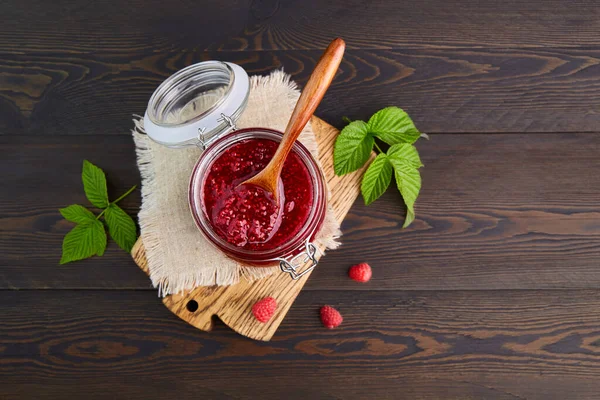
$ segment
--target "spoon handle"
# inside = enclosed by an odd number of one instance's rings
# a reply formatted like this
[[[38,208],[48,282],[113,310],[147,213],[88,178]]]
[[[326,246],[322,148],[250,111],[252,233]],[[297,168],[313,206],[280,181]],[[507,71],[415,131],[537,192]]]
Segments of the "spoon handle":
[[[341,38],[337,38],[332,41],[319,60],[308,81],[304,88],[291,116],[283,137],[281,142],[272,160],[278,160],[278,165],[274,166],[274,171],[280,172],[287,155],[319,104],[331,83],[340,64],[345,50],[345,43]]]

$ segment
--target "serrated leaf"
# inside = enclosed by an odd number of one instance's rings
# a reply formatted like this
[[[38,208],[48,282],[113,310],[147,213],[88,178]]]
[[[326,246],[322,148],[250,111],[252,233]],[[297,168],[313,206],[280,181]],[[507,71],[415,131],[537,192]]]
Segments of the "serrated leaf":
[[[82,179],[86,196],[91,203],[96,207],[101,208],[105,208],[109,205],[106,180],[104,172],[98,167],[86,160],[83,161]]]
[[[356,170],[363,166],[370,156],[374,142],[374,138],[368,133],[367,124],[363,121],[354,121],[343,129],[336,140],[334,148],[334,170],[337,176],[343,175]]]
[[[62,264],[87,258],[96,255],[100,256],[103,255],[106,247],[107,239],[103,224],[99,221],[94,219],[92,222],[77,225],[66,235],[63,241],[62,252],[62,256],[60,262]]]
[[[128,252],[130,252],[137,238],[136,230],[136,226],[132,218],[123,210],[115,204],[111,204],[105,211],[105,219],[109,230],[109,234],[122,249]]]
[[[387,154],[390,159],[392,163],[395,162],[399,162],[406,161],[415,168],[419,168],[423,166],[418,153],[416,147],[410,144],[406,143],[401,143],[392,146],[389,148]]]
[[[403,227],[404,228],[408,227],[415,218],[414,205],[419,194],[421,186],[421,179],[419,171],[407,162],[398,162],[392,162],[394,170],[397,186],[402,196],[407,207],[407,213]]]
[[[80,205],[74,204],[67,207],[63,208],[59,210],[62,215],[66,220],[80,224],[89,223],[96,219],[95,215],[91,211]]]
[[[371,203],[381,196],[386,190],[390,184],[393,170],[392,166],[389,161],[386,154],[380,153],[369,166],[363,177],[361,185],[361,191],[365,204],[367,205]]]
[[[368,126],[369,132],[386,143],[390,145],[401,143],[414,143],[420,137],[420,133],[415,126],[412,120],[406,112],[397,107],[387,107],[377,112],[369,119]]]

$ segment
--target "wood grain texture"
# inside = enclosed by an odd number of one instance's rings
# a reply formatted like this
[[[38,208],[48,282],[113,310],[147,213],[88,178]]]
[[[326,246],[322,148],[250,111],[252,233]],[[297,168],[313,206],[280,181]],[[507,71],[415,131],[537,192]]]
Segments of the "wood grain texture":
[[[163,52],[174,47],[223,50],[323,49],[332,38],[339,36],[346,38],[349,48],[438,47],[578,47],[599,45],[600,9],[596,2],[582,0],[545,0],[519,1],[469,0],[458,2],[438,0],[417,1],[374,0],[367,3],[359,0],[331,0],[325,3],[318,0],[237,0],[192,2],[185,0],[174,0],[167,3],[157,0],[134,0],[124,3],[117,0],[104,0],[91,5],[73,0],[62,0],[57,4],[35,0],[3,2],[0,7],[4,22],[0,31],[0,50],[25,51],[68,51],[73,53],[100,52],[124,54],[132,50],[152,50]]]
[[[401,230],[404,212],[400,196],[392,189],[368,208],[358,200],[343,223],[343,247],[329,253],[307,284],[306,290],[401,290],[599,288],[600,282],[597,261],[600,257],[600,215],[598,211],[600,176],[592,171],[600,170],[600,136],[591,134],[461,135],[432,135],[431,141],[419,141],[417,145],[424,163],[422,192],[416,204],[417,219],[409,229]],[[73,288],[150,289],[149,281],[124,252],[111,243],[105,256],[58,267],[62,238],[72,227],[59,214],[58,209],[72,203],[87,204],[80,182],[81,161],[86,158],[105,169],[110,183],[109,193],[114,198],[139,181],[131,137],[75,136],[66,141],[61,137],[5,137],[0,137],[0,170],[5,171],[0,177],[0,287],[25,289],[46,288]],[[375,270],[372,282],[365,286],[342,279],[351,264],[362,261],[369,261]],[[123,204],[134,215],[140,206],[137,192]],[[37,243],[34,253],[23,243]]]
[[[596,49],[441,49],[347,50],[338,75],[316,114],[340,129],[343,115],[355,119],[366,119],[378,109],[394,104],[406,109],[422,131],[430,133],[559,132],[598,132],[600,121],[600,50]],[[152,91],[168,76],[187,65],[204,60],[219,59],[240,64],[251,74],[266,74],[277,68],[284,68],[300,85],[304,84],[320,55],[320,50],[300,51],[203,52],[193,49],[174,49],[167,51],[133,50],[127,53],[102,54],[11,52],[0,58],[0,135],[128,135],[131,128],[131,113],[143,114]]]
[[[252,339],[268,341],[273,336],[312,273],[308,272],[295,281],[285,273],[278,271],[270,277],[252,282],[242,279],[238,284],[227,286],[198,287],[180,294],[166,296],[163,300],[163,304],[176,315],[196,328],[207,331],[213,330],[213,317],[217,316],[228,326],[235,331]],[[339,131],[316,116],[309,116],[319,152],[319,161],[330,192],[328,203],[338,221],[342,222],[360,192],[360,182],[366,167],[340,177],[335,175],[333,167],[333,147]],[[278,306],[271,319],[265,323],[258,322],[252,314],[251,309],[256,302],[266,297],[274,298]],[[150,274],[142,237],[140,237],[132,249],[132,256],[136,263],[145,273]],[[305,262],[299,266],[298,273],[302,273],[313,264],[307,257]],[[324,247],[318,247],[317,260],[321,258]],[[190,304],[193,309],[190,313]]]
[[[438,0],[327,0],[207,0],[53,1],[0,1],[0,340],[0,399],[144,399],[155,398],[268,399],[597,399],[599,391],[598,336],[600,275],[597,261],[600,257],[599,168],[600,3],[587,0],[468,0],[457,2]],[[405,214],[398,195],[392,190],[368,208],[357,202],[344,222],[344,245],[323,259],[271,343],[247,341],[218,322],[211,334],[199,332],[161,306],[147,278],[125,253],[110,244],[104,257],[59,267],[60,244],[69,227],[56,210],[71,203],[86,204],[79,179],[84,157],[108,171],[111,197],[119,195],[139,180],[129,133],[132,113],[142,113],[150,94],[168,75],[194,62],[209,59],[233,60],[255,75],[282,67],[302,85],[327,42],[339,34],[349,47],[338,77],[316,113],[341,128],[343,116],[362,120],[382,107],[394,104],[407,109],[421,130],[433,134],[431,141],[417,144],[424,160],[423,191],[417,203],[417,219],[409,230],[399,230]],[[339,308],[346,319],[340,330],[326,332],[318,323],[317,308],[327,302]],[[349,264],[368,260],[374,267],[373,281],[363,286],[344,279]],[[138,211],[140,198],[137,193],[123,203],[130,215]]]
[[[502,2],[471,0],[456,2],[437,0],[420,1],[414,0],[399,2],[391,0],[380,0],[365,2],[359,0],[319,2],[315,0],[299,2],[295,1],[259,0],[251,2],[251,15],[243,32],[218,46],[219,50],[232,49],[311,49],[316,47],[325,48],[328,39],[337,36],[346,37],[350,48],[427,47],[486,47],[575,46],[598,45],[598,39],[595,33],[600,27],[598,20],[600,9],[595,2],[556,0],[523,2],[516,0]]]
[[[219,323],[211,333],[201,332],[182,322],[163,307],[153,293],[129,291],[0,291],[1,344],[0,397],[4,399],[35,397],[58,398],[59,394],[90,395],[94,398],[148,399],[163,393],[185,398],[200,389],[207,398],[301,398],[328,399],[351,398],[414,399],[433,398],[556,399],[594,399],[600,390],[599,373],[600,296],[597,290],[555,291],[351,292],[303,291],[272,342],[257,342],[241,337]],[[332,331],[321,328],[317,310],[323,303],[339,307],[344,316],[344,322],[339,329]]]

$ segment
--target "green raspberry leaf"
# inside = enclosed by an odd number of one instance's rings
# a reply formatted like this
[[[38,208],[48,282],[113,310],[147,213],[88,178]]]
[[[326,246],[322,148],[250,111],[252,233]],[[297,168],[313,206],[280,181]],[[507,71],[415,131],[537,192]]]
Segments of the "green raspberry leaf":
[[[367,124],[363,121],[353,121],[342,130],[336,140],[334,148],[334,170],[336,175],[340,176],[356,170],[363,166],[370,156],[374,143],[374,138],[368,133]]]
[[[415,168],[419,168],[423,166],[418,153],[417,149],[413,145],[406,143],[402,143],[391,146],[388,150],[387,155],[394,162],[400,162],[405,161],[411,165]]]
[[[91,211],[80,205],[74,204],[59,210],[62,215],[66,220],[80,224],[90,223],[96,219],[95,215]]]
[[[103,255],[106,247],[107,239],[103,224],[99,221],[95,219],[91,222],[77,225],[64,237],[62,248],[62,256],[60,262],[62,264],[87,258],[96,255],[100,256]]]
[[[397,186],[402,196],[407,207],[407,213],[403,227],[404,228],[408,227],[415,218],[414,205],[419,194],[421,186],[421,179],[419,171],[406,161],[394,161],[390,159],[394,169]]]
[[[379,111],[372,116],[368,123],[368,131],[373,135],[390,145],[401,143],[407,143],[412,144],[420,137],[420,133],[415,126],[412,120],[406,112],[397,107],[388,107]]]
[[[104,172],[98,167],[86,160],[83,161],[82,179],[86,196],[91,203],[96,207],[101,208],[105,208],[109,205],[106,180]]]
[[[365,204],[368,205],[381,196],[386,190],[390,184],[393,170],[392,166],[390,163],[386,154],[380,153],[369,166],[364,175],[361,185],[361,191]]]
[[[136,226],[132,218],[123,210],[118,206],[111,203],[105,212],[105,219],[108,226],[109,234],[122,249],[128,252],[130,252],[137,238],[136,230]]]

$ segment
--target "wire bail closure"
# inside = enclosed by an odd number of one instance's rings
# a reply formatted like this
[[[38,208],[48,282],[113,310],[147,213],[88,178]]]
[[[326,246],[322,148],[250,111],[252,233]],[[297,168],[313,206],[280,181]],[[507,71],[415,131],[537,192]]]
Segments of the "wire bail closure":
[[[204,151],[207,147],[205,135],[206,127],[201,127],[203,128],[198,128],[198,132],[196,144],[197,147]],[[220,118],[216,121],[222,122],[226,122],[229,127],[225,132],[226,134],[230,131],[235,131],[237,128],[234,121],[231,117],[221,113]]]
[[[309,273],[317,266],[318,262],[316,255],[318,250],[315,245],[307,240],[305,247],[305,251],[295,256],[288,259],[281,258],[277,259],[280,263],[280,270],[289,274],[294,281]],[[300,272],[299,271],[302,266],[309,261],[311,261],[310,265]],[[304,260],[298,261],[298,260],[305,255]]]

